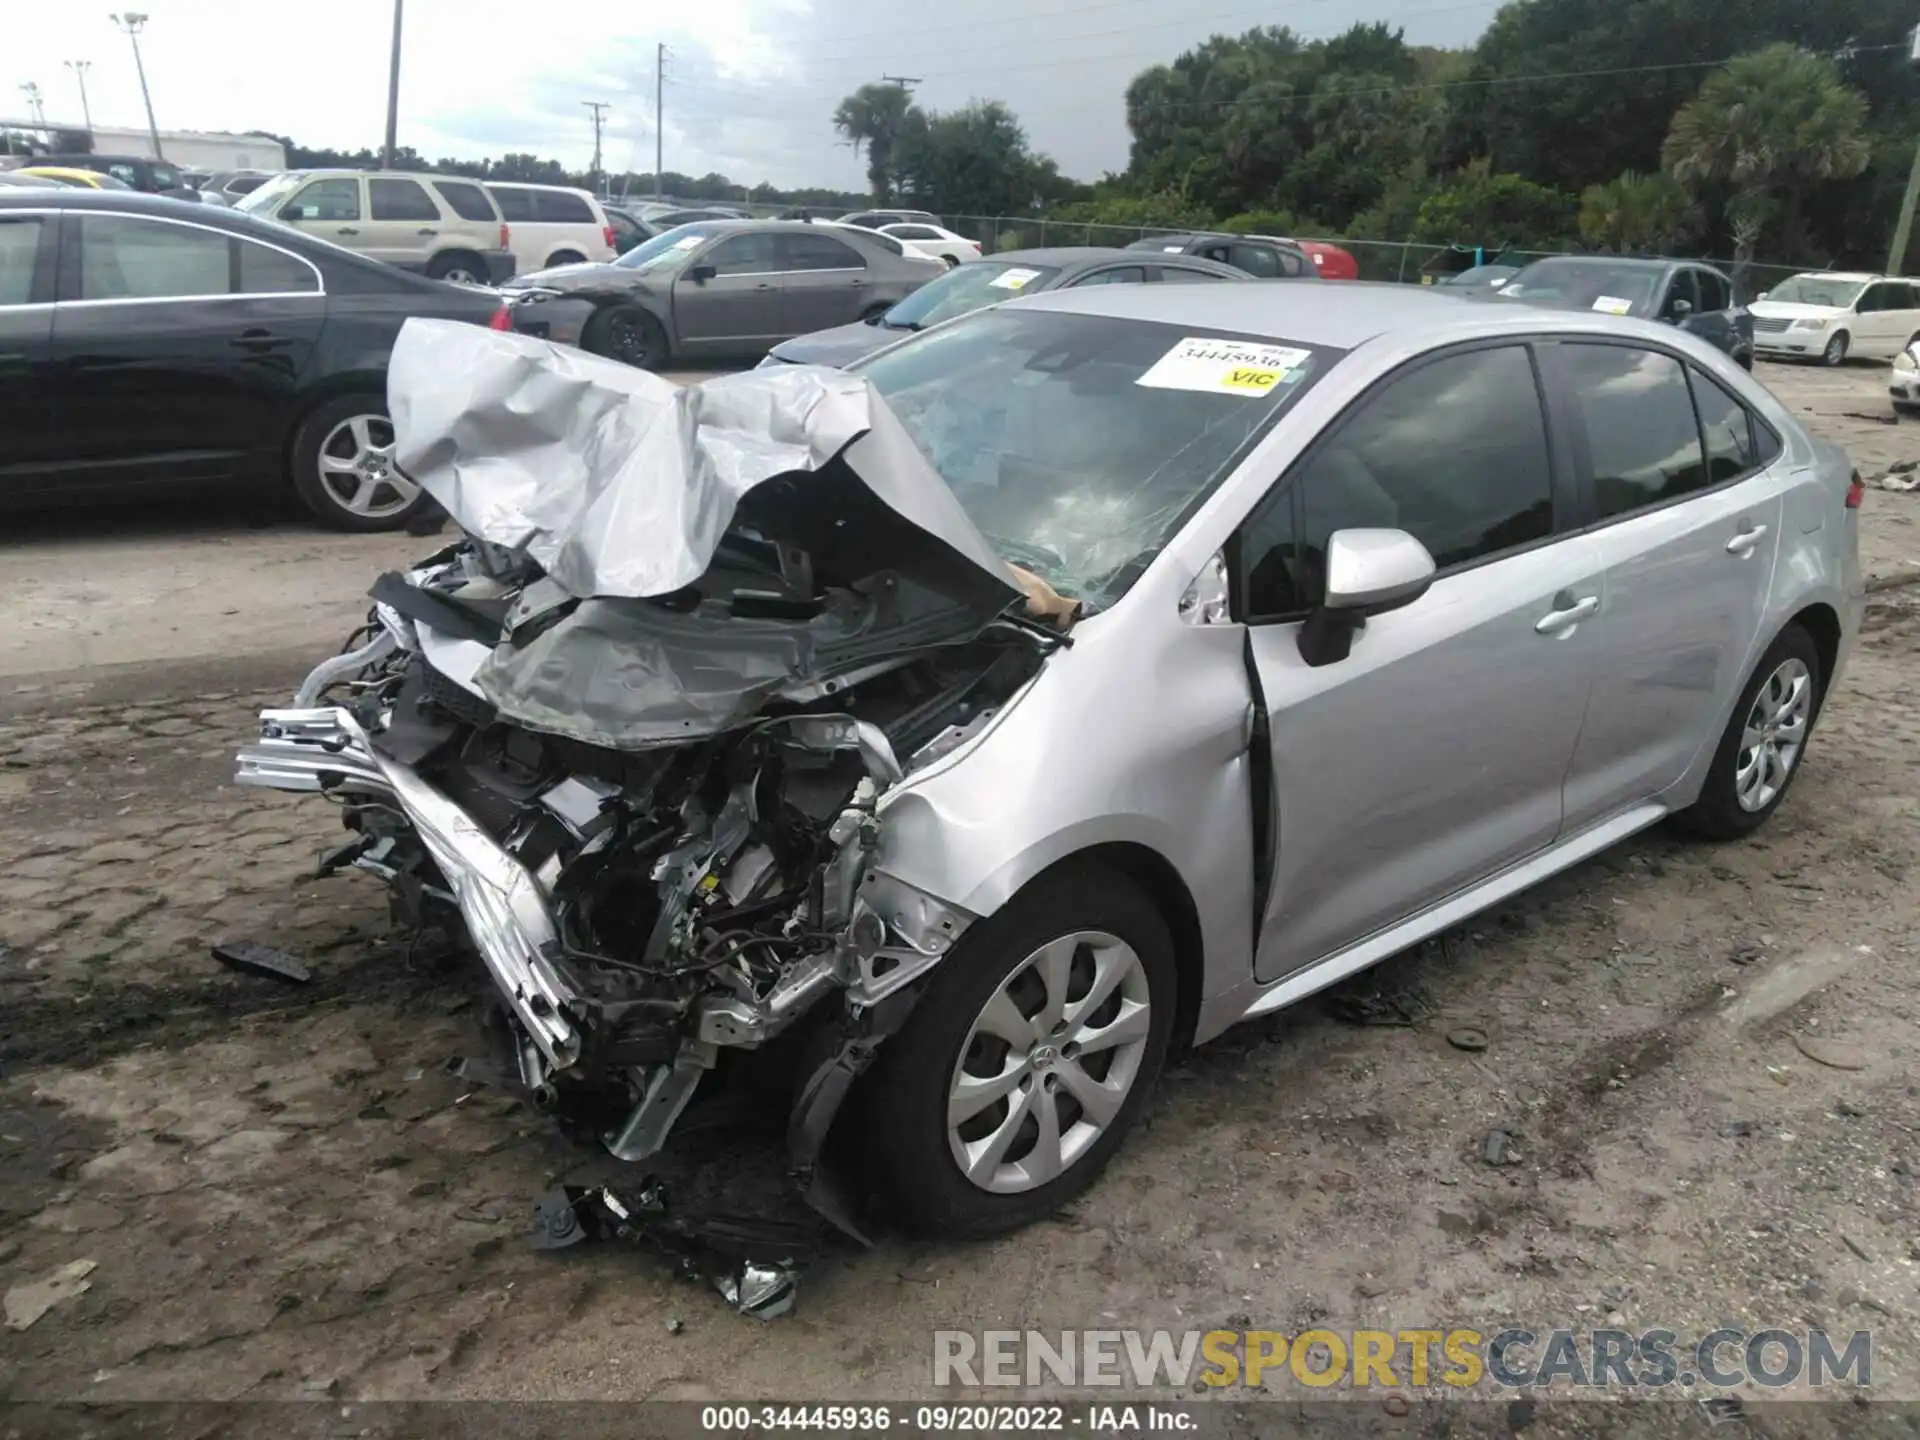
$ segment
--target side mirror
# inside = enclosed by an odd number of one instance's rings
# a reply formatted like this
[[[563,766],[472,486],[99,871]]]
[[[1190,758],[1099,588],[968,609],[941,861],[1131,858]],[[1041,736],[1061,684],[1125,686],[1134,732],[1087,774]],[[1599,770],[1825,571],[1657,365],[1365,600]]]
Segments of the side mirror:
[[[1673,300],[1670,307],[1673,318],[1677,321],[1685,318],[1693,313],[1693,303],[1683,298]]]
[[[278,213],[278,218],[285,221],[297,221],[309,218],[301,205],[291,204],[282,207]]]
[[[704,284],[709,280],[717,276],[717,267],[710,263],[699,263],[690,267],[687,273],[689,279],[698,284]]]
[[[1756,300],[1767,300],[1770,294],[1770,291],[1763,291],[1757,293]]]
[[[1316,667],[1344,660],[1350,652],[1353,636],[1364,627],[1367,618],[1411,604],[1430,588],[1436,567],[1424,545],[1408,533],[1393,529],[1347,529],[1333,532],[1327,544],[1325,598],[1302,625],[1297,644],[1304,662]]]

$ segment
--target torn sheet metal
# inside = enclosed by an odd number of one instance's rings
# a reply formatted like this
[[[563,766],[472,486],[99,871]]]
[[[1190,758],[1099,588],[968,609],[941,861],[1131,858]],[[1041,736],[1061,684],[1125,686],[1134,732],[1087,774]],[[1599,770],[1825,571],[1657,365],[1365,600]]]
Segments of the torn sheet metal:
[[[868,382],[843,372],[808,365],[755,370],[680,388],[652,374],[535,338],[453,322],[414,318],[404,324],[389,362],[388,386],[398,462],[472,535],[530,556],[575,597],[664,596],[692,584],[706,571],[743,498],[772,478],[820,476],[837,460],[905,525],[933,537],[979,572],[975,579],[1004,603],[1018,597],[1011,574]]]

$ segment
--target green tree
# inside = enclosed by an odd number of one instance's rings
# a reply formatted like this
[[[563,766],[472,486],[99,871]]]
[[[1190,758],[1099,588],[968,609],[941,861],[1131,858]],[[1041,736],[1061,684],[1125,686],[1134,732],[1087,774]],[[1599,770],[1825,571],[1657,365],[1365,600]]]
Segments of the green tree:
[[[994,216],[1030,211],[1064,184],[1053,161],[1032,153],[1023,127],[1009,109],[998,101],[977,101],[953,112],[930,113],[914,108],[898,139],[893,159],[900,193],[922,207],[946,215]]]
[[[1697,95],[1674,115],[1662,155],[1673,177],[1699,201],[1718,206],[1733,246],[1735,289],[1741,289],[1760,238],[1782,216],[1794,214],[1813,191],[1826,184],[1860,175],[1868,163],[1870,148],[1865,132],[1867,104],[1862,94],[1844,85],[1832,63],[1783,42],[1739,57],[1703,82]]]
[[[1435,191],[1420,206],[1410,238],[1426,243],[1525,248],[1557,248],[1573,228],[1573,201],[1562,192],[1530,182],[1515,174],[1494,172],[1484,156],[1469,163]]]
[[[869,181],[875,203],[884,204],[892,200],[896,179],[896,148],[914,110],[906,87],[892,83],[869,83],[842,99],[833,117],[834,127],[858,150],[864,146],[867,156]]]
[[[1625,253],[1643,252],[1666,253],[1680,248],[1697,230],[1697,213],[1683,188],[1667,173],[1644,175],[1629,171],[1607,182],[1588,186],[1581,197],[1578,221],[1580,236],[1590,246]]]

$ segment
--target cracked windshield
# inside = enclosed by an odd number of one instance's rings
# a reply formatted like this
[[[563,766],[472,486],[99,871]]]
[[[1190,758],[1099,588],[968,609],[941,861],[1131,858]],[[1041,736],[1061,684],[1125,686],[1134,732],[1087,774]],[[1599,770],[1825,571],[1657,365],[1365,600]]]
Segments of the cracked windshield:
[[[755,1434],[1624,1437],[1920,1437],[1920,0],[795,0],[512,6],[497,0],[157,0],[149,12],[0,0],[0,1390],[0,1435],[721,1440]]]

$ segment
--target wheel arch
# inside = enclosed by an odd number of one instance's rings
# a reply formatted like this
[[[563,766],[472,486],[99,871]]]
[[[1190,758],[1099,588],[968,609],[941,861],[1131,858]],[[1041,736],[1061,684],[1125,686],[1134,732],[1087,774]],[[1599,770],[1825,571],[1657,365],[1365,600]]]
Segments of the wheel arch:
[[[1781,628],[1797,624],[1809,633],[1814,642],[1821,664],[1821,689],[1816,701],[1816,715],[1830,690],[1839,658],[1843,633],[1840,617],[1830,604],[1816,601],[1797,610]]]
[[[301,428],[309,417],[322,406],[345,395],[356,394],[378,395],[384,404],[387,391],[385,370],[363,367],[332,373],[306,389],[289,409],[279,448],[285,470],[290,477],[294,445]]]
[[[1120,840],[1097,843],[1057,859],[1022,883],[1015,896],[1073,870],[1104,869],[1126,879],[1147,895],[1166,923],[1173,943],[1177,990],[1172,1042],[1180,1047],[1190,1042],[1197,1021],[1205,975],[1205,942],[1197,903],[1179,871],[1161,853],[1137,841]]]

